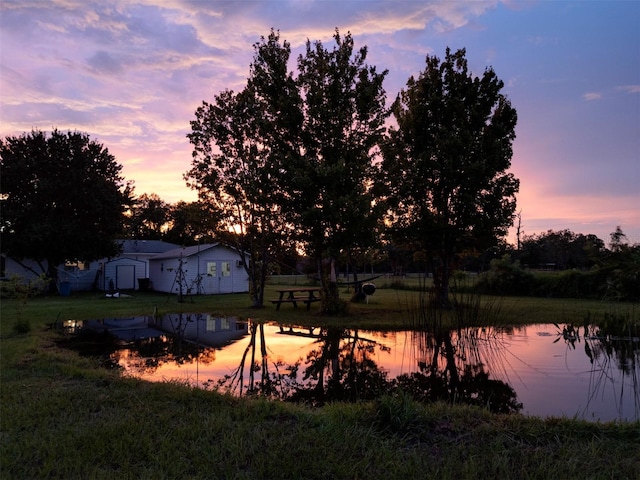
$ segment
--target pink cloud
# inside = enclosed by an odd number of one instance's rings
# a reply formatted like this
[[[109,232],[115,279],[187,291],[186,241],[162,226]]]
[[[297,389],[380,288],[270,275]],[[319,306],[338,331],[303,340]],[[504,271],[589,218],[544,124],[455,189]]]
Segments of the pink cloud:
[[[619,90],[631,94],[640,93],[640,85],[624,85],[626,86],[620,86],[616,88]]]
[[[583,95],[583,99],[587,101],[590,101],[599,100],[602,98],[602,94],[601,94],[597,92],[588,92]]]

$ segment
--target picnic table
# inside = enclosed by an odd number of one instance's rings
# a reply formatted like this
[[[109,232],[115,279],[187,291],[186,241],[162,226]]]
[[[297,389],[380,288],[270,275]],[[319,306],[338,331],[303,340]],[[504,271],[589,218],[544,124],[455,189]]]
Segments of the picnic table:
[[[277,290],[275,291],[279,293],[279,298],[270,301],[276,305],[276,310],[279,310],[282,303],[292,303],[297,309],[297,303],[299,302],[307,304],[307,310],[310,310],[311,303],[320,301],[321,299],[315,294],[320,292],[320,288],[316,287],[298,287],[296,288],[288,288]]]

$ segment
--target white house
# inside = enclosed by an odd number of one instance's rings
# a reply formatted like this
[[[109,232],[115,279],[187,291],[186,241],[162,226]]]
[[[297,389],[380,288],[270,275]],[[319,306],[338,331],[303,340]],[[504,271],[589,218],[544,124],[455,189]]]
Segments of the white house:
[[[219,243],[214,243],[173,249],[155,256],[149,259],[149,276],[154,290],[179,294],[214,294],[248,292],[249,288],[248,276],[244,268],[244,263],[234,250]],[[247,256],[244,261],[249,261]]]

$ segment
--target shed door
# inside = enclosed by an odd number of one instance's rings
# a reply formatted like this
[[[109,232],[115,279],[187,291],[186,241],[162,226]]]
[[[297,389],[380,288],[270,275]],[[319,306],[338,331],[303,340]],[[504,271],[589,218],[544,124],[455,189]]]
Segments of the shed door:
[[[117,265],[116,268],[116,288],[120,289],[131,290],[135,289],[135,265]]]
[[[219,293],[218,284],[218,263],[214,261],[207,261],[207,271],[206,276],[204,279],[204,289],[206,294],[212,294]]]
[[[233,292],[233,281],[231,265],[232,265],[231,261],[207,261],[207,276],[205,280],[205,293],[229,293]]]
[[[220,274],[219,293],[233,293],[233,281],[232,270],[231,266],[232,262],[227,260],[220,262]]]

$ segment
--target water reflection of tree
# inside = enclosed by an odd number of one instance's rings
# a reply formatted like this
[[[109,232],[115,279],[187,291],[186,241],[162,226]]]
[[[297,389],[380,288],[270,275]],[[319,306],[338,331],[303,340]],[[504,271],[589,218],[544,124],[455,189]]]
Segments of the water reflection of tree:
[[[517,412],[522,409],[522,404],[518,402],[515,390],[508,384],[500,380],[490,378],[489,371],[496,373],[504,370],[505,348],[493,332],[483,329],[464,329],[466,330],[429,332],[416,332],[417,340],[419,371],[398,376],[395,381],[398,388],[412,395],[415,399],[426,402],[440,401],[477,405],[489,408],[492,412],[503,413]]]
[[[634,336],[612,335],[599,327],[586,324],[581,327],[569,323],[560,328],[556,323],[559,332],[554,344],[562,339],[567,347],[567,352],[583,349],[591,364],[589,384],[589,397],[585,409],[588,409],[590,402],[604,393],[605,389],[610,389],[618,395],[617,408],[619,413],[623,414],[623,401],[625,394],[625,378],[629,381],[633,390],[634,408],[636,419],[640,412],[640,339]],[[580,347],[583,342],[584,347]]]
[[[377,349],[388,350],[388,348],[370,340],[360,338],[358,331],[349,332],[341,328],[310,328],[307,332],[281,328],[281,334],[310,337],[314,339],[314,347],[306,356],[304,370],[300,372],[303,359],[288,365],[278,362],[271,362],[266,345],[263,324],[251,324],[249,342],[242,355],[239,366],[230,374],[219,380],[215,388],[223,391],[241,395],[257,395],[284,400],[320,405],[329,400],[340,400],[355,401],[361,399],[375,398],[385,391],[388,385],[385,374],[369,356]]]
[[[349,331],[339,328],[325,328],[320,330],[317,347],[308,353],[301,383],[297,383],[287,400],[316,404],[321,404],[331,400],[347,401],[351,402],[376,398],[388,391],[389,385],[386,372],[382,371],[372,357],[376,349],[387,352],[389,348],[362,337],[358,330]]]
[[[464,336],[458,333],[452,341],[452,332],[441,332],[435,335],[424,334],[420,347],[420,357],[427,360],[419,360],[419,371],[390,380],[386,371],[382,370],[374,360],[375,351],[389,352],[389,348],[365,337],[357,330],[349,330],[335,327],[312,329],[307,333],[291,331],[281,331],[286,334],[314,337],[313,347],[304,360],[304,368],[302,359],[292,365],[270,364],[264,337],[264,326],[260,324],[250,326],[250,340],[241,359],[238,369],[218,382],[217,388],[239,394],[253,394],[316,405],[321,405],[329,401],[349,401],[370,400],[402,389],[421,402],[442,401],[467,403],[485,406],[496,412],[513,412],[522,408],[512,388],[502,381],[490,379],[482,361],[488,355],[482,355],[477,331]],[[249,379],[245,378],[247,364],[251,366],[248,370]]]
[[[266,397],[281,397],[280,389],[277,388],[278,383],[284,383],[278,379],[282,375],[269,375],[269,365],[266,345],[264,333],[264,324],[258,323],[250,323],[249,328],[249,342],[242,355],[239,366],[231,373],[218,380],[216,384],[212,386],[212,382],[208,382],[210,386],[218,390],[239,395],[262,395]],[[249,361],[249,378],[245,386],[245,373],[248,359]],[[256,358],[256,349],[259,344],[260,348],[260,363],[258,364]],[[260,379],[256,380],[256,372],[260,372]],[[276,371],[278,370],[279,364],[274,364]]]

